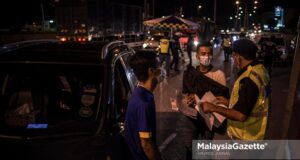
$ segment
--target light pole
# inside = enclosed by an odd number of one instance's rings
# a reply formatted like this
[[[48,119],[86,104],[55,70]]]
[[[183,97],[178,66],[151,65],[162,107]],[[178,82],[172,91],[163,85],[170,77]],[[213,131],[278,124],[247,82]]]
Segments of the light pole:
[[[148,13],[147,12],[147,0],[144,0],[144,19],[145,21],[148,17],[147,16]]]
[[[202,8],[202,6],[200,5],[198,5],[197,10],[198,11],[197,14],[199,18],[200,16],[200,11]]]
[[[152,10],[153,18],[155,18],[155,0],[152,0]]]
[[[217,2],[218,1],[214,0],[214,23],[216,23],[216,19],[217,9]]]
[[[245,5],[244,21],[244,28],[246,32],[248,28],[247,23],[248,25],[248,9],[246,4]]]
[[[238,14],[239,8],[239,1],[234,2],[236,3],[237,7],[235,18],[235,29],[237,30]]]
[[[243,21],[243,27],[246,32],[248,30],[249,18],[250,16],[251,18],[252,14],[253,13],[249,12],[249,3],[243,2],[241,2],[238,0],[236,2],[237,7],[236,16],[241,16],[241,14],[244,14],[244,16]],[[258,1],[256,0],[254,2],[253,15],[256,12]],[[235,26],[236,30],[238,25],[237,22],[238,24],[238,19],[242,19],[239,17],[236,19]],[[244,9],[244,13],[243,12],[243,11],[240,11],[240,14],[238,9],[243,10],[241,6],[240,4],[244,4],[243,5],[245,9]],[[241,26],[241,22],[240,20],[240,24]]]
[[[45,21],[44,10],[44,6],[42,1],[41,5],[42,19],[42,31],[45,31]]]

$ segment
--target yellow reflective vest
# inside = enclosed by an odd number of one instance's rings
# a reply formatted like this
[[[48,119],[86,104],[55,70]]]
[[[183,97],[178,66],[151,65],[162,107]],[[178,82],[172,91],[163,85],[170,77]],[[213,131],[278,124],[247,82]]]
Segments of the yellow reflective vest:
[[[223,41],[223,47],[230,47],[231,45],[230,39],[228,38],[224,38]]]
[[[259,92],[258,98],[254,107],[251,113],[248,117],[245,122],[236,121],[232,120],[228,120],[227,131],[229,136],[234,139],[249,140],[260,140],[264,139],[266,130],[268,113],[269,108],[270,104],[270,84],[269,86],[270,80],[268,74],[266,70],[262,64],[258,64],[254,66],[249,65],[246,71],[239,76],[234,85],[233,88],[230,99],[229,106],[231,109],[237,102],[239,97],[240,81],[244,78],[248,77],[258,86]]]
[[[160,40],[160,53],[163,54],[169,54],[169,40],[165,38],[161,39]]]

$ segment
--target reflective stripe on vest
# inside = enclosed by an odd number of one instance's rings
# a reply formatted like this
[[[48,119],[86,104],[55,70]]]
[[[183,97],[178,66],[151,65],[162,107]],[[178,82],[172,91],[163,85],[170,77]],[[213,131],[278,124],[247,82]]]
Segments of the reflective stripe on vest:
[[[235,83],[231,94],[230,101],[230,109],[237,103],[239,95],[238,94],[240,87],[240,81],[244,78],[248,77],[258,86],[259,92],[258,98],[254,107],[250,115],[245,122],[241,122],[237,121],[229,120],[228,121],[227,131],[229,135],[238,139],[247,140],[259,140],[264,139],[266,128],[268,111],[270,103],[269,99],[269,95],[266,91],[269,86],[270,80],[267,72],[263,65],[259,64],[254,66],[248,66],[247,70],[243,74],[239,76]]]

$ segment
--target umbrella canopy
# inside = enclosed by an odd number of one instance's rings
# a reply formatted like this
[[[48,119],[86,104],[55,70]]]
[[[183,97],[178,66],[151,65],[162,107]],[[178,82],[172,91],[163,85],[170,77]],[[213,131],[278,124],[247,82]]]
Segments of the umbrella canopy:
[[[160,18],[144,21],[144,25],[150,27],[158,28],[175,29],[195,29],[199,28],[199,24],[196,23],[176,16],[167,16],[163,18]]]

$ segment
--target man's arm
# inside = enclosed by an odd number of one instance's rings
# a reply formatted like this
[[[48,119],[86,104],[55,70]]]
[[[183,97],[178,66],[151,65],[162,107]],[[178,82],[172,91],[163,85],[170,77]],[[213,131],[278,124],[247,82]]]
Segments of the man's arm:
[[[229,119],[237,121],[244,122],[248,117],[242,113],[234,109],[230,109],[214,105],[214,104],[207,102],[203,102],[203,104],[202,102],[200,106],[203,110],[205,114],[206,113],[215,112],[220,114],[224,116]]]
[[[146,155],[149,160],[161,160],[161,157],[160,152],[159,152],[157,147],[154,142],[153,142],[151,138],[141,138],[140,136],[141,145]]]
[[[152,115],[156,113],[150,108],[153,107],[152,104],[148,103],[145,103],[144,106],[139,107],[138,114],[138,134],[140,141],[141,148],[142,148],[145,154],[149,160],[161,160],[159,151],[158,150],[158,149],[154,140],[155,137],[153,137],[152,133],[155,132],[151,126],[151,122],[154,121],[155,121],[155,117]]]
[[[237,102],[233,107],[232,109],[225,108],[217,106],[214,105],[210,103],[205,102],[199,107],[202,107],[204,112],[216,112],[232,120],[244,122],[247,118],[249,116],[250,116],[253,109],[257,100],[259,92],[258,88],[254,82],[249,78],[245,78],[241,80],[240,85],[241,87],[239,91],[239,98]]]

